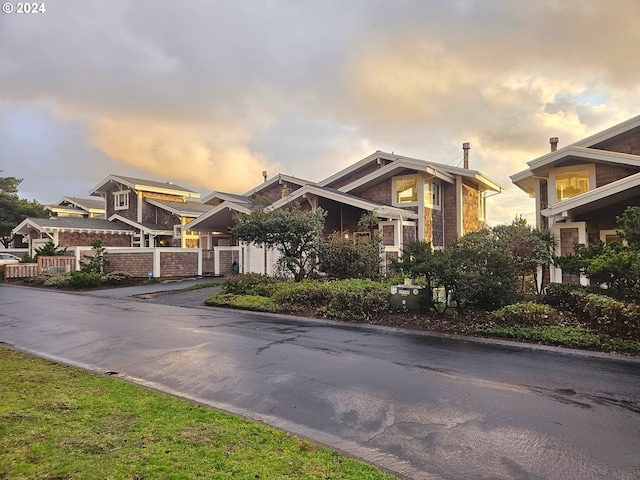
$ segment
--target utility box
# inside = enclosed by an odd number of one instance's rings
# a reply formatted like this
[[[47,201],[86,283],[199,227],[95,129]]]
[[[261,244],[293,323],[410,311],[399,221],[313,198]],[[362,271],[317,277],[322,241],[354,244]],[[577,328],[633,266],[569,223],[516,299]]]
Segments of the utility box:
[[[424,286],[412,285],[406,281],[404,285],[395,285],[391,287],[390,305],[391,309],[420,312],[421,308],[421,297]]]

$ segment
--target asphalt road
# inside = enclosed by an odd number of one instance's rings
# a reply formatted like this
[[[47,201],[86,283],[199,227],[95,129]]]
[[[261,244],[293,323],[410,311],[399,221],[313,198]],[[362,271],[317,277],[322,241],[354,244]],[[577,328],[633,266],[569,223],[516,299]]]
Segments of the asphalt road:
[[[144,291],[133,289],[74,294],[12,286],[0,286],[0,341],[52,359],[120,377],[259,420],[340,449],[409,479],[640,479],[640,361],[616,356],[571,354],[561,349],[543,349],[460,340],[387,329],[206,308],[173,306],[156,302],[194,305],[196,299],[180,300],[182,293],[154,295],[151,287]]]

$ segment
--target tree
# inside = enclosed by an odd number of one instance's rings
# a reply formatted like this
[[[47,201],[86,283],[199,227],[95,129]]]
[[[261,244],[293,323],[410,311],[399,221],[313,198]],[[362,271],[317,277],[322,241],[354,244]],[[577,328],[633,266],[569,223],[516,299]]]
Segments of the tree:
[[[264,244],[268,247],[277,249],[281,255],[278,261],[283,270],[291,274],[296,281],[301,281],[315,271],[318,261],[318,257],[323,243],[322,234],[326,213],[322,208],[311,211],[304,211],[298,208],[269,210],[265,208],[258,207],[251,210],[249,214],[240,215],[235,217],[235,224],[231,229],[231,233],[242,241],[260,246]]]
[[[96,240],[92,245],[93,253],[82,257],[85,259],[80,261],[81,271],[87,273],[106,274],[106,270],[110,263],[106,249],[103,245],[101,240]]]
[[[59,247],[55,245],[53,241],[49,240],[48,242],[41,247],[34,249],[36,254],[35,256],[36,260],[39,256],[62,256],[66,255],[67,251],[67,247]]]
[[[556,263],[565,273],[585,275],[593,282],[597,284],[605,284],[615,296],[632,299],[640,299],[640,207],[628,207],[621,216],[615,218],[621,238],[627,240],[627,245],[621,245],[616,242],[606,246],[601,240],[598,244],[586,246],[575,242],[573,254],[565,254],[555,259]]]
[[[413,279],[421,279],[424,283],[425,288],[423,294],[420,299],[422,308],[426,310],[431,310],[435,309],[435,304],[433,294],[433,289],[440,286],[447,288],[445,284],[446,272],[443,271],[445,265],[443,252],[434,250],[431,243],[421,240],[414,240],[404,244],[401,255],[398,259],[391,258],[391,269],[399,273],[403,273]],[[445,301],[445,311],[447,306]]]
[[[492,230],[498,242],[505,250],[509,252],[512,258],[513,264],[521,281],[521,291],[526,292],[526,278],[533,278],[537,290],[537,275],[538,267],[549,265],[552,259],[552,248],[549,244],[549,240],[554,236],[539,231],[531,227],[523,217],[519,216],[509,225],[499,225],[493,228]]]
[[[457,303],[458,312],[462,313],[466,305],[471,305],[481,309],[490,310],[499,308],[512,302],[516,297],[518,272],[510,252],[506,250],[492,230],[485,229],[480,231],[468,233],[459,239],[447,251],[448,260],[444,263],[446,270],[442,275],[446,277],[446,281],[451,292]]]
[[[382,261],[381,253],[382,243],[380,236],[374,236],[367,240],[357,241],[347,232],[333,232],[328,238],[324,245],[320,256],[322,269],[330,277],[339,279],[358,278],[376,279],[380,277]]]
[[[640,207],[634,206],[636,207],[627,207],[621,216],[616,217],[617,226],[621,229],[618,233],[622,238],[627,240],[629,247],[640,249]]]
[[[16,237],[10,233],[14,228],[27,217],[37,217],[41,218],[47,216],[43,206],[36,201],[29,201],[25,199],[20,199],[18,195],[18,186],[24,180],[13,177],[0,177],[0,242],[7,249]]]

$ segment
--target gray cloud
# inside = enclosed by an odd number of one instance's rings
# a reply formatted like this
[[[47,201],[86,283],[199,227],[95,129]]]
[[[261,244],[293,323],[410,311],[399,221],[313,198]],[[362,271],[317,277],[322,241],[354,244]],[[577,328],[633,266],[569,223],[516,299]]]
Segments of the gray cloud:
[[[517,214],[530,214],[534,204],[509,185],[508,176],[526,167],[524,162],[547,152],[549,136],[560,136],[563,145],[639,113],[640,95],[638,55],[640,3],[636,0],[552,1],[386,1],[382,0],[322,1],[265,0],[165,2],[112,0],[108,2],[72,0],[47,4],[46,14],[0,16],[0,127],[3,174],[24,177],[23,188],[41,201],[49,202],[94,184],[110,172],[179,181],[204,193],[212,189],[243,191],[260,181],[262,169],[318,180],[379,148],[444,163],[457,161],[462,141],[472,141],[472,164],[509,189],[493,200],[492,222],[509,221]],[[500,198],[517,207],[503,207]]]

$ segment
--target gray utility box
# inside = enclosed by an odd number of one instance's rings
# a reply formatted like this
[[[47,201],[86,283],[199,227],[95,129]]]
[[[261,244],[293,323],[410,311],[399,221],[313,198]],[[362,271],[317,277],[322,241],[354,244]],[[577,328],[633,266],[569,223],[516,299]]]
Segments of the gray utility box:
[[[392,309],[413,311],[420,312],[420,297],[422,294],[423,286],[413,285],[396,285],[391,287],[390,306]]]

